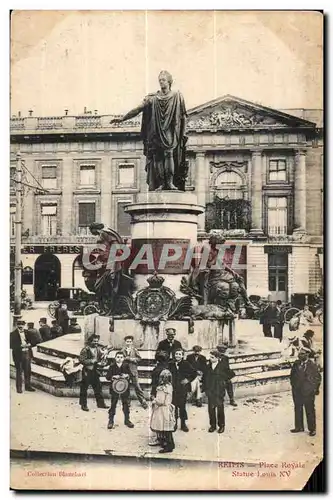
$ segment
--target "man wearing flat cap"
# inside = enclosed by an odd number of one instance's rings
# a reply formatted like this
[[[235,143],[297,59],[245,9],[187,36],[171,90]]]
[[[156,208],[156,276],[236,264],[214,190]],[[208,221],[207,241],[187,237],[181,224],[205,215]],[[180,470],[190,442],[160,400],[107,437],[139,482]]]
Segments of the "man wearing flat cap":
[[[51,330],[49,325],[47,323],[47,319],[46,317],[42,317],[41,319],[40,317],[39,323],[40,329],[39,327],[39,332],[43,340],[43,342],[45,342],[49,340],[52,340]]]
[[[24,330],[25,325],[25,321],[18,319],[16,328],[10,333],[10,347],[12,350],[13,359],[16,370],[16,387],[17,393],[23,393],[23,386],[22,374],[24,374],[24,382],[25,390],[29,392],[33,392],[36,390],[31,385],[31,363],[32,353],[31,344],[29,343]]]
[[[34,327],[34,323],[32,322],[28,322],[27,325],[27,329],[25,332],[26,337],[27,341],[31,344],[31,347],[34,347],[40,343],[44,342],[43,341],[42,337],[38,330]]]
[[[79,358],[80,363],[83,365],[82,374],[82,378],[80,390],[80,397],[79,402],[83,411],[89,411],[87,404],[87,392],[90,385],[92,386],[98,408],[108,408],[105,404],[102,392],[102,388],[98,372],[98,368],[104,356],[104,351],[98,344],[100,336],[93,333],[88,339],[87,345],[81,350]]]
[[[294,404],[295,426],[290,432],[295,433],[304,432],[304,422],[303,407],[305,410],[309,434],[311,436],[315,436],[316,432],[315,396],[319,394],[319,390],[321,381],[321,374],[316,364],[309,357],[311,350],[302,346],[298,354],[298,359],[294,363],[291,370],[290,380],[292,389],[292,395]]]

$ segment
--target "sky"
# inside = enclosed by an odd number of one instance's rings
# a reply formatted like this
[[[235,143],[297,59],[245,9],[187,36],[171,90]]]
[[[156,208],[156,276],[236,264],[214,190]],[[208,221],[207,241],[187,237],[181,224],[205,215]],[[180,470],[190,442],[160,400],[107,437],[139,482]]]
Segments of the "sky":
[[[22,116],[27,116],[30,109],[38,116],[60,116],[68,108],[70,116],[83,113],[84,107],[99,114],[120,114],[128,111],[140,103],[146,94],[157,90],[159,70],[165,69],[172,73],[174,81],[173,88],[182,91],[188,109],[224,95],[229,94],[277,109],[296,108],[321,109],[323,105],[322,15],[316,12],[232,11],[17,11],[12,14],[11,23],[11,114],[21,111]]]

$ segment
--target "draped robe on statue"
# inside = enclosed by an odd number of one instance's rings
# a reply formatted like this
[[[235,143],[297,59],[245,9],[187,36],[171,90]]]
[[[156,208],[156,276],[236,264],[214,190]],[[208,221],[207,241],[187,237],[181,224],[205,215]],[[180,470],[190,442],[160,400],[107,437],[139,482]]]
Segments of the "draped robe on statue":
[[[187,140],[185,133],[185,125],[186,111],[184,98],[180,93],[171,91],[166,96],[159,91],[156,93],[150,94],[143,100],[143,112],[141,134],[143,139],[144,149],[144,154],[146,158],[147,183],[151,192],[168,183],[166,180],[169,173],[166,164],[165,159],[168,154],[173,155],[174,165],[174,174],[171,182],[180,190],[185,190],[185,181],[187,173],[185,159],[185,147]]]

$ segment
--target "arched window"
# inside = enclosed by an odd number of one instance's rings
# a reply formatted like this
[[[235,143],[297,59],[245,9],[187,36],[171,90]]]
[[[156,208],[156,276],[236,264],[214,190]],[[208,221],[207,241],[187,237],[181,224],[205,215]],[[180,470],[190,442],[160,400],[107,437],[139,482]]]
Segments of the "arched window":
[[[244,199],[243,181],[242,177],[236,172],[232,171],[223,171],[216,177],[215,182],[215,186],[216,194],[219,198],[228,199]]]

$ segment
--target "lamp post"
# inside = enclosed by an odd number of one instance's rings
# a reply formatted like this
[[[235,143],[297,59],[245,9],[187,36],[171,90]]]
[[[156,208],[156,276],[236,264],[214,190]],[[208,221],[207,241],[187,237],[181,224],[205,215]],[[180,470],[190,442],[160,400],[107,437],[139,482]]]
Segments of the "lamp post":
[[[15,268],[14,266],[15,274],[15,289],[14,310],[14,314],[13,318],[14,322],[14,326],[16,326],[18,318],[21,316],[21,278],[22,274],[21,251],[21,243],[22,221],[21,219],[22,215],[22,175],[21,156],[19,151],[16,156],[16,191],[16,202],[15,225]]]

